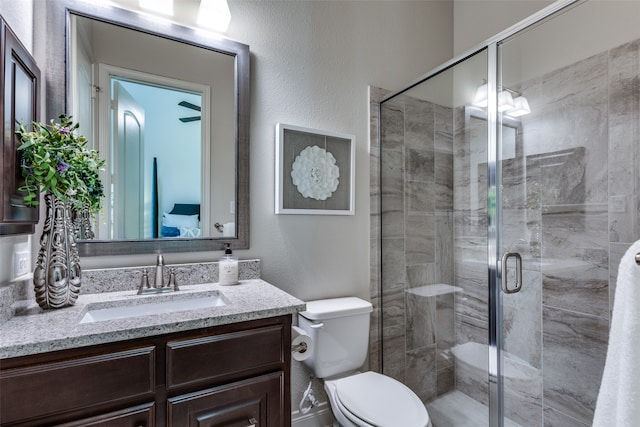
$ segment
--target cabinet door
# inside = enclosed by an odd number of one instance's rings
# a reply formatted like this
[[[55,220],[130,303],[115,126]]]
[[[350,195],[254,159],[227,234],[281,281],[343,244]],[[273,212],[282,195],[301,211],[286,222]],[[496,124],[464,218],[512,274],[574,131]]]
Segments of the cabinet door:
[[[133,407],[96,416],[72,422],[58,425],[58,427],[155,427],[155,405],[153,402]]]
[[[18,139],[15,133],[17,127],[16,120],[29,126],[32,121],[38,121],[38,96],[40,76],[40,72],[33,59],[5,22],[0,19],[0,45],[2,49],[0,69],[0,77],[4,95],[0,101],[0,115],[2,119],[2,125],[0,161],[0,174],[2,178],[0,185],[0,235],[26,233],[33,233],[38,219],[39,209],[35,207],[26,207],[23,203],[23,195],[17,190],[24,182],[20,165],[20,157],[17,151]]]
[[[153,399],[156,383],[156,347],[152,345],[142,347],[127,348],[103,354],[99,353],[84,357],[62,357],[58,360],[42,363],[38,363],[38,355],[24,358],[21,366],[0,370],[0,424],[4,426],[23,423],[27,425],[40,425],[44,422],[64,421],[125,406],[132,401],[143,402]]]
[[[284,427],[284,419],[282,413],[284,382],[284,376],[281,371],[247,380],[174,397],[168,399],[167,408],[168,426],[177,427],[246,427],[250,426],[261,427]]]

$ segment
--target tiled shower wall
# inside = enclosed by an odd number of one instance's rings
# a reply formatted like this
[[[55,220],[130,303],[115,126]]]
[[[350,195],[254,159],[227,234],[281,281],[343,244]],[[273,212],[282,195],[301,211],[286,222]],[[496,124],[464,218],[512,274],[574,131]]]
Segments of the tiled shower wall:
[[[504,162],[504,250],[518,251],[525,257],[523,290],[518,294],[504,296],[504,337],[508,364],[522,374],[505,379],[506,416],[523,425],[548,426],[590,426],[605,360],[618,262],[629,245],[640,237],[640,42],[632,42],[524,83],[518,89],[528,97],[533,113],[523,117],[514,157]],[[373,322],[371,366],[379,369],[378,350],[381,346],[384,372],[405,382],[425,401],[454,388],[482,401],[486,401],[486,376],[453,364],[448,348],[468,341],[487,342],[486,283],[486,250],[485,187],[482,164],[475,165],[477,188],[472,188],[470,157],[473,128],[461,109],[451,110],[404,96],[384,105],[381,145],[377,145],[377,110],[372,108],[371,184],[372,206],[372,299],[382,317],[382,342]],[[372,107],[382,92],[372,90]],[[438,284],[453,285],[457,288],[429,286]],[[475,206],[470,194],[479,193]],[[381,206],[373,201],[380,194]]]
[[[381,260],[382,318],[383,372],[407,384],[422,400],[427,401],[453,388],[454,383],[453,362],[446,351],[454,344],[453,287],[452,209],[453,181],[452,110],[407,96],[403,96],[384,106],[384,118],[380,170],[380,197],[382,209],[380,216],[372,219],[372,225],[379,220],[380,243],[384,256]],[[377,159],[378,146],[372,145],[372,159]],[[372,194],[377,192],[377,179],[372,178]],[[374,290],[373,301],[379,303],[378,292]],[[372,241],[372,254],[376,248]],[[376,112],[375,102],[371,112]]]

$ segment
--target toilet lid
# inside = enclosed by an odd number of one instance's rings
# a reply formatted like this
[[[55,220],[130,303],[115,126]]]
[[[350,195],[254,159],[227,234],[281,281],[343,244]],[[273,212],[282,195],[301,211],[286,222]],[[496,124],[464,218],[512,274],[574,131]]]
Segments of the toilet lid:
[[[366,372],[341,379],[335,382],[336,394],[342,405],[352,414],[369,424],[380,427],[426,427],[429,420],[428,414],[421,400],[407,387],[398,381],[386,376],[373,372]]]

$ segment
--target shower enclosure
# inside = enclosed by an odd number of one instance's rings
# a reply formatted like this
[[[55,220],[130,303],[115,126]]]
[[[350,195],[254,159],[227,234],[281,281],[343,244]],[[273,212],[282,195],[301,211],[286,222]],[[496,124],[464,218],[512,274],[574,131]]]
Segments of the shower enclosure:
[[[634,20],[640,13],[640,2],[560,1],[485,43],[429,73],[394,94],[372,89],[372,147],[372,272],[372,298],[379,314],[372,330],[372,367],[407,384],[425,403],[435,426],[591,426],[605,359],[618,263],[626,248],[640,236],[640,28]]]

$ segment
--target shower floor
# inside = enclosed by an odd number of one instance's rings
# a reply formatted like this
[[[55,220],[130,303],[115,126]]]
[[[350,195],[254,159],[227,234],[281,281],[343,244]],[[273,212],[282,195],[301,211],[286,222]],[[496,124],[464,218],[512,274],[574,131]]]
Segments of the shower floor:
[[[473,399],[460,391],[454,391],[439,397],[433,401],[426,404],[433,426],[434,427],[479,427],[488,426],[489,422],[488,408],[483,404]],[[520,425],[506,418],[503,426],[508,427],[520,427]]]

